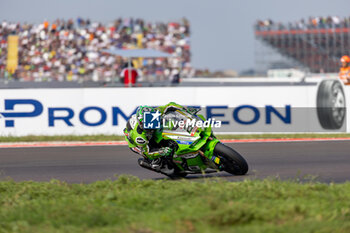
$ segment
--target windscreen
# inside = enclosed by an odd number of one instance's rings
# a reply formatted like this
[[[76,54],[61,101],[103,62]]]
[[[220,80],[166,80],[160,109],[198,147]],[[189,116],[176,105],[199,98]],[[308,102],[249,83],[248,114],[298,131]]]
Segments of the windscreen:
[[[172,134],[176,134],[192,136],[197,131],[198,127],[196,127],[196,123],[199,119],[196,118],[196,117],[184,112],[180,111],[176,110],[178,111],[173,111],[166,113],[163,117],[163,132],[171,132]]]

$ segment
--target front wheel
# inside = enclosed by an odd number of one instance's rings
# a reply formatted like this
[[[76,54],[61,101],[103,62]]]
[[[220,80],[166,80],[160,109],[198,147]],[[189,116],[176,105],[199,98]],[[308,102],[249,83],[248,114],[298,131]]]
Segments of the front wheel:
[[[221,143],[217,143],[214,150],[214,154],[217,155],[222,158],[222,162],[224,166],[224,171],[236,175],[243,175],[247,173],[248,171],[248,165],[246,161],[238,152],[231,148]]]

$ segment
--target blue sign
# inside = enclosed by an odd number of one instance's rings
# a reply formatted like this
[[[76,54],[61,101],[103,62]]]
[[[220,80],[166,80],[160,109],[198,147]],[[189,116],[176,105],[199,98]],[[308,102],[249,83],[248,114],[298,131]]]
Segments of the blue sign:
[[[4,99],[4,111],[0,112],[0,119],[4,119],[4,126],[7,128],[13,128],[16,126],[15,122],[19,119],[40,117],[47,109],[48,114],[47,125],[50,127],[55,127],[57,123],[63,123],[69,127],[74,127],[73,119],[77,118],[78,122],[86,126],[93,127],[99,126],[105,124],[112,124],[112,126],[116,126],[120,125],[120,119],[124,119],[126,122],[137,110],[137,106],[132,112],[126,112],[117,106],[113,106],[109,109],[105,109],[98,106],[88,106],[78,110],[65,106],[44,108],[43,104],[39,101],[34,99]],[[251,105],[241,105],[236,107],[229,113],[224,111],[230,108],[226,105],[220,105],[216,106],[206,106],[206,118],[221,120],[222,125],[231,125],[235,124],[242,125],[252,125],[264,119],[266,125],[272,125],[272,118],[274,117],[284,124],[292,124],[292,109],[291,105],[286,105],[280,109],[277,108],[271,105],[265,105],[262,109]],[[161,129],[161,114],[158,110],[155,112],[144,112],[144,120],[143,125],[145,129]],[[94,121],[86,119],[86,115],[91,111],[96,113],[98,117]],[[250,111],[253,116],[249,119],[240,116],[241,111]],[[34,110],[28,111],[18,111],[16,107],[27,106]],[[3,123],[1,123],[0,127],[3,127]],[[111,122],[107,121],[111,118]]]
[[[0,115],[1,115],[6,118],[11,118],[5,120],[5,127],[15,127],[14,117],[15,118],[22,118],[35,117],[40,115],[43,111],[43,107],[41,103],[39,101],[31,99],[9,99],[5,100],[5,111],[7,112],[0,113]],[[16,105],[28,105],[33,106],[34,110],[30,112],[13,112]]]

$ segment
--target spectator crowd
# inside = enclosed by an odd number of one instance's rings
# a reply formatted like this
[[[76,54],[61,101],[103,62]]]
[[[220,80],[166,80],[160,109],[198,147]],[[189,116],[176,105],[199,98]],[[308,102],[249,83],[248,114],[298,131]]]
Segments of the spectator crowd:
[[[142,48],[149,48],[163,51],[172,54],[172,58],[142,59],[136,59],[134,63],[144,76],[150,76],[155,78],[163,78],[175,71],[181,70],[183,76],[190,75],[192,71],[190,63],[190,24],[185,18],[179,22],[161,23],[146,22],[141,19],[135,19],[125,18],[116,20],[112,23],[104,24],[80,18],[76,20],[56,20],[52,22],[45,21],[39,24],[13,23],[3,21],[0,25],[0,78],[5,77],[26,81],[41,81],[45,80],[70,81],[92,80],[97,81],[109,81],[113,78],[118,77],[125,63],[123,58],[101,52],[102,49],[113,48],[125,49]],[[7,46],[7,38],[10,34],[19,36],[18,59],[18,67],[14,74],[10,74],[6,70]]]
[[[329,16],[327,17],[310,17],[307,19],[301,19],[297,21],[284,24],[280,22],[275,22],[270,19],[264,20],[258,20],[255,25],[255,29],[258,31],[277,30],[298,30],[321,29],[342,28],[346,28],[350,27],[350,17],[341,18],[337,16]]]

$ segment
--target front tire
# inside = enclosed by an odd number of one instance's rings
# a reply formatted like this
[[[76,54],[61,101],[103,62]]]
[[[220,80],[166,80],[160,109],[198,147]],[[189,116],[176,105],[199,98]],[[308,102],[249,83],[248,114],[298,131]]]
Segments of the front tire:
[[[230,147],[227,146],[221,143],[217,143],[214,149],[214,154],[222,158],[222,160],[224,167],[224,171],[236,175],[245,175],[248,171],[248,165],[245,159],[236,151]]]

